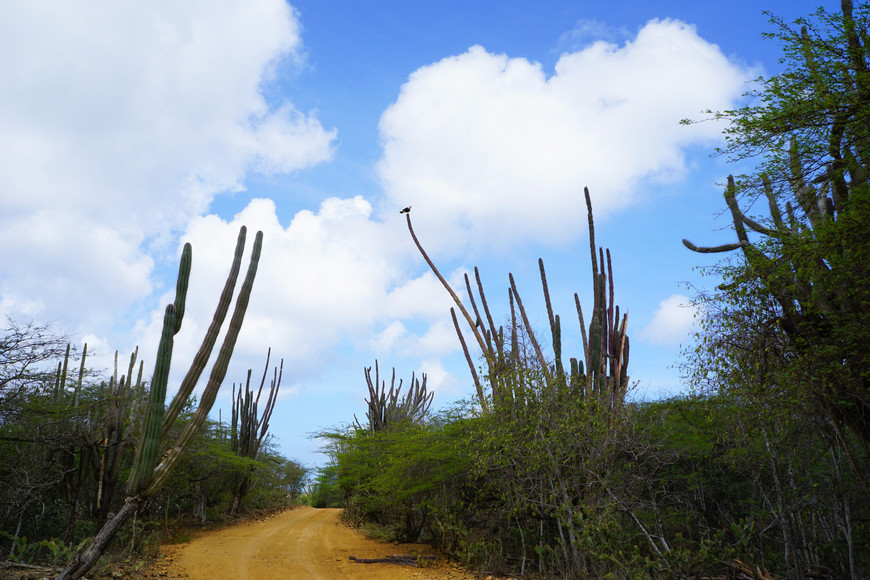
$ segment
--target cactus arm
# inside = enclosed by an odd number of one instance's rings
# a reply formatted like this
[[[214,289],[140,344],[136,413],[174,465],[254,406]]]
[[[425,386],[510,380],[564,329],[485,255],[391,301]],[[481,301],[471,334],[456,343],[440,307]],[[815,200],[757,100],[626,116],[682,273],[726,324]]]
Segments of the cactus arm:
[[[135,458],[128,485],[129,492],[134,495],[145,489],[149,483],[150,475],[157,457],[161,437],[165,399],[176,325],[174,304],[168,304],[165,310],[163,328],[154,373],[152,378],[148,404],[143,425],[143,433]]]
[[[188,289],[190,273],[192,261],[192,247],[190,243],[186,243],[183,248],[182,255],[180,261],[179,273],[177,281],[176,290],[175,308],[176,316],[175,333],[179,333],[185,311],[187,293]]]
[[[578,315],[583,347],[583,360],[589,361],[589,342],[586,330],[586,327],[578,294],[574,293],[575,304]]]
[[[587,207],[587,219],[589,234],[590,246],[591,264],[593,275],[592,281],[593,285],[593,288],[597,287],[597,274],[598,270],[594,232],[594,222],[593,218],[590,193],[589,192],[588,187],[584,187],[584,194]]]
[[[685,247],[690,250],[699,253],[719,253],[732,251],[745,245],[741,243],[730,243],[717,246],[708,247],[695,245],[687,239],[683,239],[682,242]]]
[[[466,342],[461,330],[454,308],[451,308],[450,310],[455,329],[459,338],[465,358],[469,367],[481,406],[484,413],[489,413],[489,406],[485,398],[481,382],[477,373]]]
[[[770,179],[766,173],[762,173],[761,178],[764,191],[768,201],[769,210],[774,224],[777,230],[780,231],[787,232],[788,231],[783,221],[782,217]]]
[[[208,382],[200,400],[199,406],[185,426],[180,436],[161,462],[154,470],[154,477],[149,487],[142,493],[146,497],[150,497],[159,491],[186,450],[192,443],[206,419],[226,375],[229,362],[242,326],[257,270],[261,252],[263,236],[262,232],[257,232],[247,274],[239,293],[227,333],[213,368]]]
[[[488,354],[484,340],[482,335],[475,325],[475,321],[471,318],[470,314],[452,288],[443,277],[420,243],[412,227],[410,216],[410,211],[406,215],[407,226],[414,242],[427,264],[448,292],[463,315],[472,331],[483,353]],[[489,364],[492,365],[492,361],[487,360]],[[491,357],[487,356],[488,360]]]
[[[552,330],[553,338],[553,346],[555,361],[556,375],[563,384],[566,378],[561,358],[562,356],[561,335],[561,328],[560,317],[557,313],[554,318],[554,325]]]
[[[206,333],[205,338],[180,386],[178,391],[167,409],[163,426],[164,435],[168,432],[198,382],[211,354],[230,306],[240,270],[245,245],[247,228],[242,225],[238,236],[232,265],[212,321]],[[188,276],[190,267],[188,264]],[[184,288],[186,292],[186,284]]]
[[[476,319],[475,324],[478,325],[482,333],[486,346],[486,348],[484,352],[488,359],[495,360],[495,355],[496,349],[493,348],[493,333],[485,327],[473,293],[468,274],[464,273],[464,280],[468,297]],[[495,384],[495,376],[491,371],[490,375],[492,386]]]
[[[68,365],[70,354],[71,345],[68,343],[63,363],[62,370],[58,375],[58,383],[60,388],[60,392],[61,396],[65,394],[66,382],[68,370]]]
[[[258,450],[263,441],[268,430],[270,420],[277,400],[278,390],[279,390],[283,374],[283,358],[280,363],[280,370],[276,369],[271,385],[269,396],[260,423],[260,433],[257,445]]]
[[[54,391],[53,395],[56,402],[62,401],[63,392],[61,379],[62,375],[63,362],[58,362],[58,367],[56,371],[55,378],[55,382]]]
[[[85,362],[87,354],[87,343],[84,343],[79,373],[74,392],[74,397],[73,404],[74,408],[79,406],[80,392],[82,387],[85,370]]]
[[[482,321],[472,290],[470,283],[470,279],[467,272],[463,276],[469,301],[472,307],[472,311],[474,312],[475,316],[475,325],[479,324],[481,328],[484,328]]]
[[[271,352],[271,346],[267,350],[266,363],[264,367],[264,371],[257,394],[255,401],[255,405],[259,402],[260,396],[262,392],[265,381],[268,375],[268,369],[270,360]]]
[[[549,292],[543,260],[540,257],[538,261],[546,307],[550,325],[553,351],[554,349],[555,367],[556,375],[560,381],[565,381],[565,373],[561,358],[562,354],[561,347],[561,327],[558,315],[554,315]]]
[[[516,301],[517,306],[530,341],[536,354],[542,370],[548,382],[552,380],[545,358],[536,338],[517,290],[516,286],[512,273],[509,273],[509,278],[510,286]]]
[[[488,306],[478,269],[475,265],[474,270],[475,278],[483,309],[486,316],[490,331],[494,337],[498,336],[492,315]],[[500,349],[504,346],[501,342],[496,341],[497,345]]]

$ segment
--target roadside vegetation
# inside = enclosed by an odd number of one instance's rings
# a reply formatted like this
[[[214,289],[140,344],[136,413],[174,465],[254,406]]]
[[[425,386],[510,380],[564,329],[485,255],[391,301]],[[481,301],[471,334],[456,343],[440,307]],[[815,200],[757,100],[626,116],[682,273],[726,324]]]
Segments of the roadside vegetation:
[[[65,361],[71,365],[77,353],[65,357],[66,339],[45,326],[17,326],[9,321],[0,340],[0,355],[3,361],[3,397],[0,409],[0,511],[0,560],[29,565],[63,566],[79,548],[83,548],[122,505],[141,430],[137,417],[149,395],[150,385],[141,381],[133,392],[118,392],[117,377],[99,377],[86,371],[72,373],[63,382],[57,372],[46,371],[45,362]],[[239,453],[239,421],[208,421],[159,493],[139,509],[133,522],[118,533],[110,557],[136,566],[162,542],[184,540],[183,530],[228,521],[235,512],[274,509],[296,502],[303,491],[307,470],[295,461],[283,457],[267,434],[255,458]],[[196,409],[197,399],[189,400],[169,430],[167,438],[177,437]]]
[[[870,178],[870,10],[845,0],[839,13],[819,12],[790,26],[771,15],[772,39],[782,43],[785,73],[760,81],[746,108],[708,114],[730,121],[722,156],[756,165],[752,173],[728,178],[724,202],[733,219],[735,242],[711,248],[683,241],[690,251],[723,254],[723,260],[704,273],[716,286],[697,295],[700,317],[695,346],[686,351],[682,366],[693,390],[671,400],[632,402],[628,380],[629,339],[613,299],[611,257],[595,245],[591,206],[588,220],[595,301],[590,312],[577,308],[583,337],[583,352],[561,353],[562,320],[552,312],[543,263],[540,276],[551,329],[539,336],[530,326],[512,275],[509,324],[496,326],[478,277],[466,281],[463,297],[448,285],[424,250],[405,214],[414,244],[457,303],[452,316],[468,362],[477,397],[453,408],[382,424],[371,421],[329,431],[331,463],[320,470],[313,498],[322,505],[342,505],[349,523],[378,525],[398,540],[431,542],[481,572],[548,578],[870,578]]]
[[[181,330],[192,258],[192,247],[186,244],[180,263],[175,302],[167,306],[155,370],[150,381],[143,380],[144,365],[133,352],[126,366],[115,357],[115,370],[111,377],[94,376],[86,370],[87,344],[79,354],[49,327],[8,321],[0,337],[0,499],[0,552],[6,568],[38,565],[65,566],[58,578],[81,578],[112,545],[113,556],[135,563],[163,538],[172,538],[182,524],[222,520],[244,509],[270,509],[291,504],[302,491],[307,470],[279,454],[268,436],[268,425],[282,376],[276,366],[268,388],[269,356],[260,385],[251,385],[251,371],[245,382],[233,387],[233,411],[228,423],[209,421],[208,415],[225,375],[254,281],[263,237],[257,233],[247,273],[238,292],[229,327],[200,397],[192,395],[228,314],[240,272],[246,234],[244,226],[239,233],[235,255],[218,307],[198,353],[168,406],[166,400],[173,336]]]

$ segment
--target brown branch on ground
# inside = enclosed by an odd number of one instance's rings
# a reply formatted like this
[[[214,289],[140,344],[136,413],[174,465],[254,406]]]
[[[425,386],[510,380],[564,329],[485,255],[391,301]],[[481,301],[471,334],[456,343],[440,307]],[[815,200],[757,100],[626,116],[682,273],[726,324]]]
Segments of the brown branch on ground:
[[[370,558],[372,559],[360,558],[352,555],[348,558],[357,563],[369,564],[376,563],[389,563],[403,565],[407,565],[418,566],[417,561],[422,559],[427,560],[435,560],[438,556],[430,555],[422,555],[418,556],[410,555],[392,555],[382,558]]]

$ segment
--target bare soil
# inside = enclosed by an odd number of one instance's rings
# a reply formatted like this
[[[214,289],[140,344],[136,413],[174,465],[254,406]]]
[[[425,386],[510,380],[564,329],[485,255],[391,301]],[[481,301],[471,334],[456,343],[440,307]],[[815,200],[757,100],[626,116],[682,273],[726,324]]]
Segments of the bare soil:
[[[369,538],[342,523],[339,518],[340,510],[301,507],[255,522],[246,523],[217,531],[206,532],[186,544],[163,546],[161,557],[149,568],[146,578],[184,578],[192,580],[289,580],[293,579],[386,580],[426,579],[441,580],[473,580],[473,576],[443,558],[421,561],[419,567],[389,563],[364,564],[351,560],[350,555],[362,559],[384,558],[393,555],[431,555],[432,549],[424,545],[384,543]]]

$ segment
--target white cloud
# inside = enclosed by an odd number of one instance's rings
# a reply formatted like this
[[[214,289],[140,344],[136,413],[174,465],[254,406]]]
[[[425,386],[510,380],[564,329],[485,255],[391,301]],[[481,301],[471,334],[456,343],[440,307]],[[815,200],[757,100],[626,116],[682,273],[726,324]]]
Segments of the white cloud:
[[[688,339],[692,331],[697,310],[691,303],[690,299],[684,295],[674,294],[659,303],[658,307],[649,324],[639,332],[639,338],[647,342],[658,345],[676,345]]]
[[[337,347],[346,341],[384,355],[439,356],[459,348],[452,327],[446,329],[444,319],[449,309],[449,296],[432,276],[406,279],[407,248],[394,245],[390,225],[371,219],[372,206],[360,196],[348,199],[327,198],[316,212],[306,210],[298,212],[287,227],[280,225],[273,200],[255,199],[229,222],[214,215],[193,218],[182,240],[193,244],[193,261],[186,312],[181,334],[177,335],[175,360],[181,365],[189,364],[206,331],[230,265],[240,225],[248,226],[248,254],[257,229],[265,232],[258,272],[233,364],[236,369],[257,368],[271,345],[274,359],[283,358],[295,378],[316,375],[330,364],[344,364],[335,358]],[[162,322],[162,307],[140,324],[138,333],[145,360],[153,360]],[[159,300],[162,305],[173,301],[174,287]],[[407,331],[403,319],[415,320],[415,334]]]
[[[443,402],[451,397],[455,397],[467,393],[465,389],[468,385],[462,385],[457,377],[446,369],[439,359],[426,359],[421,362],[418,376],[422,376],[422,372],[427,374],[427,390],[431,392],[435,392],[435,397],[439,401],[433,401],[432,409],[438,408]],[[470,385],[470,377],[468,381]]]
[[[387,355],[393,351],[400,340],[407,336],[407,330],[404,324],[396,320],[387,325],[382,331],[375,334],[369,342],[369,346],[373,353],[377,356]]]
[[[596,41],[618,42],[627,40],[633,36],[626,27],[619,27],[600,21],[592,19],[579,19],[572,29],[560,36],[558,45],[564,48],[566,52],[575,52]]]
[[[489,53],[481,46],[414,71],[402,88],[396,102],[384,112],[379,125],[385,153],[377,166],[387,194],[396,207],[413,204],[415,220],[428,232],[440,232],[432,246],[462,248],[467,241],[503,249],[532,240],[550,242],[580,235],[585,217],[582,188],[589,185],[597,215],[604,215],[632,203],[636,187],[642,179],[674,180],[684,176],[684,147],[717,139],[722,128],[713,123],[684,127],[678,121],[708,108],[723,109],[732,105],[754,73],[729,62],[719,49],[698,37],[693,27],[673,20],[648,22],[633,41],[620,46],[599,41],[580,51],[562,55],[549,79],[538,63]]]
[[[422,276],[407,281],[391,290],[389,297],[390,312],[397,317],[409,317],[413,315],[421,315],[431,318],[443,317],[455,305],[445,288],[430,271],[426,271]],[[463,287],[464,282],[461,276],[462,272],[454,272],[449,281],[454,289]]]
[[[307,167],[329,158],[335,133],[324,129],[313,115],[297,111],[290,102],[268,103],[262,92],[281,67],[297,67],[301,47],[300,26],[295,12],[284,0],[197,2],[99,3],[4,3],[0,9],[0,53],[15,56],[0,61],[0,228],[0,248],[5,258],[0,305],[11,316],[28,308],[31,315],[95,329],[95,316],[113,317],[151,292],[152,256],[196,215],[206,210],[215,194],[241,189],[247,171],[286,172]]]

